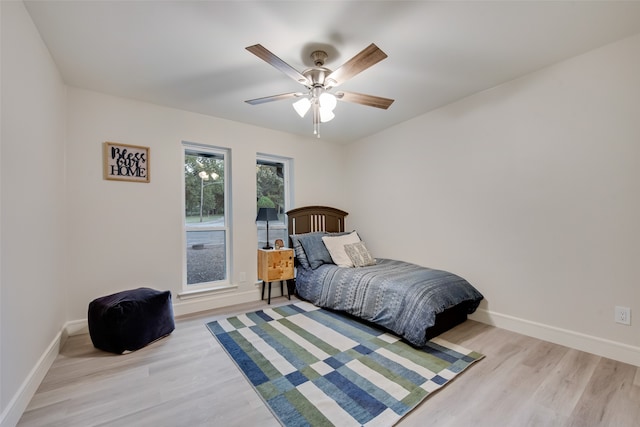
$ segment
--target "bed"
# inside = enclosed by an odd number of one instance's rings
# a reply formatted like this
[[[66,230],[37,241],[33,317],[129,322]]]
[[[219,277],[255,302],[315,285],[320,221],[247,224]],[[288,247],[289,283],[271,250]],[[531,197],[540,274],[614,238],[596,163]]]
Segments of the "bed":
[[[421,347],[430,339],[465,321],[468,315],[474,312],[483,298],[482,294],[465,279],[448,271],[432,269],[399,260],[374,258],[361,240],[356,231],[346,231],[345,218],[348,213],[336,208],[321,206],[308,206],[287,211],[291,246],[294,250],[296,267],[295,291],[299,297],[317,306],[346,313],[367,322],[375,324],[403,338],[415,346]]]

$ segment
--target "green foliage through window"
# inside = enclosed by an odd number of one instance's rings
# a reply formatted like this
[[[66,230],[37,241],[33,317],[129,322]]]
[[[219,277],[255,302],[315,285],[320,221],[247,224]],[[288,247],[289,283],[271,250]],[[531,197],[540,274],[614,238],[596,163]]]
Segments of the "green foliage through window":
[[[257,184],[257,209],[261,207],[270,207],[277,208],[279,216],[284,213],[285,205],[284,173],[282,163],[277,163],[262,161],[258,160],[256,168]]]
[[[202,222],[203,218],[208,218],[224,216],[224,161],[221,156],[203,153],[196,153],[187,151],[185,154],[185,205],[187,222]]]

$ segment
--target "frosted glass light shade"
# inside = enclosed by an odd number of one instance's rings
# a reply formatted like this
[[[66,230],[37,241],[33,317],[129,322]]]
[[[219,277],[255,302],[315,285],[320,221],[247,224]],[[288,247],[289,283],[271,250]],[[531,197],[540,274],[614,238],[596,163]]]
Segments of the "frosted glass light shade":
[[[335,115],[331,110],[323,108],[322,106],[319,110],[320,114],[320,121],[323,122],[327,122],[331,120],[335,117]]]
[[[293,107],[295,110],[300,116],[300,117],[304,117],[310,108],[311,104],[310,100],[309,99],[305,97],[293,103]]]
[[[325,109],[330,111],[334,110],[337,104],[337,102],[336,97],[332,94],[327,92],[323,92],[319,97],[319,102],[321,109]]]

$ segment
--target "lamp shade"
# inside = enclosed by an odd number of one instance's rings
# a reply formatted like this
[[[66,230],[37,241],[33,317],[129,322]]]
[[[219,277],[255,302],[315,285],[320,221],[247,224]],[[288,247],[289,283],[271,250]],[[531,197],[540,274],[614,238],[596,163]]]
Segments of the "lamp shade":
[[[280,219],[278,217],[276,208],[259,208],[258,213],[256,219],[256,221],[271,221]]]

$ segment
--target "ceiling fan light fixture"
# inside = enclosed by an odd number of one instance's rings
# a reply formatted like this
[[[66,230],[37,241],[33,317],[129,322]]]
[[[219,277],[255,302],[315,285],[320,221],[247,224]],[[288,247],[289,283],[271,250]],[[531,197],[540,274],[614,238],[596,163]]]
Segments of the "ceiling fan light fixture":
[[[256,105],[268,102],[304,96],[305,97],[293,103],[293,107],[300,117],[304,118],[308,111],[312,109],[313,133],[320,138],[319,126],[321,122],[328,122],[335,117],[334,111],[338,100],[379,108],[387,109],[394,100],[390,99],[363,94],[344,92],[333,94],[328,91],[344,83],[358,74],[374,65],[388,56],[373,43],[372,43],[334,71],[324,67],[325,62],[328,56],[325,51],[319,50],[312,52],[311,56],[314,66],[305,70],[301,73],[268,50],[259,44],[248,46],[247,50],[266,62],[300,84],[306,87],[308,93],[292,92],[244,101],[252,105]]]
[[[324,123],[325,122],[327,122],[331,120],[335,117],[335,114],[330,110],[321,107],[319,108],[320,116],[320,121]]]
[[[304,118],[304,117],[310,108],[311,107],[311,103],[309,99],[305,97],[293,103],[293,107],[300,117]]]
[[[333,111],[335,108],[337,104],[337,100],[335,96],[334,95],[326,91],[319,95],[319,104],[321,109],[325,109],[329,111]]]

